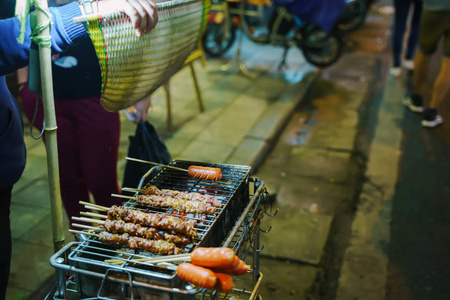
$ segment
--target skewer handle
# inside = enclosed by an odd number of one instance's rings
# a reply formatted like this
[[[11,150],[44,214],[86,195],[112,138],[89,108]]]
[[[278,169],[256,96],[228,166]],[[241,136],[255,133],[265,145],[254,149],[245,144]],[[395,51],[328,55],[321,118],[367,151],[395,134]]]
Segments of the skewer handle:
[[[98,218],[106,219],[108,217],[105,215],[99,214],[88,212],[80,212],[80,215],[87,216],[91,217]]]
[[[72,219],[73,220],[85,222],[99,224],[104,224],[105,222],[105,220],[90,219],[91,218],[77,217],[73,216]]]
[[[89,206],[97,208],[99,210],[104,210],[106,211],[110,209],[107,207],[102,206],[92,203],[83,201],[79,201],[80,204],[87,206]]]
[[[98,234],[88,232],[75,230],[69,229],[69,232],[76,233],[76,234],[80,234],[92,236],[98,236]]]
[[[82,228],[93,230],[101,230],[101,228],[100,227],[96,227],[82,224],[72,223],[72,226]]]
[[[123,191],[138,192],[143,192],[146,190],[142,189],[132,188],[127,187],[123,187],[122,190]]]
[[[136,200],[136,197],[129,196],[117,194],[112,194],[110,195],[116,197],[120,198],[129,199]]]
[[[189,171],[185,169],[172,166],[168,165],[161,164],[153,162],[143,160],[129,157],[126,157],[127,160],[134,161],[138,162],[151,164],[164,167],[170,168],[187,172],[189,172]]]

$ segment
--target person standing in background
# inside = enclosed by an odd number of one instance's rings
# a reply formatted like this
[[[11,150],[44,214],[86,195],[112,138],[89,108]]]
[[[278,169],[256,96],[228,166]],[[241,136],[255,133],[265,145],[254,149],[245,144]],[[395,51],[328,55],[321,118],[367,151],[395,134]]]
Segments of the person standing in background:
[[[413,92],[411,96],[403,100],[403,103],[413,112],[423,113],[423,119],[421,123],[423,127],[434,127],[444,122],[443,119],[438,113],[438,107],[447,96],[450,88],[450,0],[424,0],[419,39],[419,50],[415,58],[415,70],[413,76]],[[441,66],[439,74],[432,84],[431,97],[429,101],[425,103],[424,98],[427,82],[430,78],[430,64],[432,56],[435,52],[442,37],[443,39],[443,55],[441,59]]]
[[[53,83],[56,119],[58,128],[57,136],[61,195],[64,207],[68,216],[69,222],[73,216],[79,216],[84,207],[79,201],[89,202],[91,193],[97,204],[104,206],[122,205],[122,200],[116,197],[112,197],[111,194],[120,194],[120,189],[118,184],[117,165],[120,135],[120,117],[118,112],[108,112],[100,105],[100,93],[102,80],[101,73],[94,47],[90,40],[81,42],[63,53],[52,57],[52,65]],[[24,113],[32,125],[41,132],[43,127],[44,113],[42,101],[37,101],[38,94],[29,90],[28,79],[28,68],[18,70],[18,78],[19,94],[22,102]],[[150,96],[136,103],[136,123],[147,120],[147,112],[150,105]]]
[[[420,19],[422,8],[422,0],[394,0],[394,8],[395,8],[393,32],[393,43],[392,47],[393,61],[393,65],[389,72],[394,76],[399,77],[402,71],[402,57],[404,53],[403,67],[407,70],[414,70],[414,62],[413,62],[418,40],[419,34]],[[409,33],[407,40],[406,49],[405,53],[403,50],[404,40],[409,18],[410,18]],[[412,14],[410,17],[410,12],[412,9]]]
[[[2,230],[2,241],[0,245],[0,299],[5,299],[9,278],[12,248],[10,217],[11,195],[14,184],[19,180],[25,167],[26,159],[26,150],[23,137],[24,132],[21,114],[17,104],[7,86],[5,75],[13,72],[28,65],[29,53],[31,42],[29,38],[31,32],[29,22],[26,30],[24,43],[20,44],[17,40],[20,32],[20,20],[12,16],[4,16],[4,12],[13,13],[14,9],[8,6],[16,3],[9,1],[0,1],[0,12],[3,19],[0,19],[0,30],[1,34],[0,43],[0,226]],[[89,37],[82,24],[74,24],[72,18],[82,15],[78,3],[71,3],[64,6],[50,9],[52,16],[51,37],[52,49],[58,52],[62,52],[79,42]],[[121,11],[127,13],[139,36],[149,32],[155,26],[158,19],[156,7],[150,0],[110,0],[99,2],[99,8],[103,11]]]

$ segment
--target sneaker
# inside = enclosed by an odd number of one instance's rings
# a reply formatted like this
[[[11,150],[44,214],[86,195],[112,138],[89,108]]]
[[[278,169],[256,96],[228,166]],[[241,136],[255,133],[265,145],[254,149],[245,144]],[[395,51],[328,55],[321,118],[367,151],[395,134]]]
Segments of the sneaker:
[[[403,66],[406,70],[410,70],[410,71],[414,69],[414,61],[412,60],[406,60],[403,62]]]
[[[423,127],[427,127],[432,128],[437,126],[438,125],[443,123],[443,120],[441,116],[439,115],[438,114],[436,109],[426,109],[424,112],[423,116],[424,118],[421,123]]]
[[[422,105],[422,100],[420,96],[417,96],[413,95],[409,97],[403,99],[402,103],[406,106],[412,111],[417,113],[421,113],[425,110],[424,109]]]
[[[401,71],[402,71],[400,67],[392,67],[389,71],[390,74],[395,77],[399,77],[401,75]]]

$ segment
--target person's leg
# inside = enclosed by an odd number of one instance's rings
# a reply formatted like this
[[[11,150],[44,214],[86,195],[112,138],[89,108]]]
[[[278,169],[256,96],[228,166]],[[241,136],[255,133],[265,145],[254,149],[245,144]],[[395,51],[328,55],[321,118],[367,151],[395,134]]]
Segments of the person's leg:
[[[78,129],[75,121],[72,116],[72,105],[76,100],[55,99],[55,107],[57,110],[57,119],[58,131],[57,131],[60,180],[61,193],[62,201],[68,217],[71,224],[73,216],[80,216],[80,212],[84,210],[84,206],[78,202],[83,201],[88,202],[90,198],[88,189],[84,178],[83,177],[82,166],[79,147],[79,141],[77,135]],[[70,225],[70,229],[79,229],[74,227]]]
[[[422,126],[427,127],[434,127],[442,123],[443,123],[443,119],[438,113],[438,107],[447,96],[450,89],[450,58],[443,56],[440,71],[434,83],[429,104],[427,108],[424,111],[422,123]]]
[[[410,25],[410,31],[408,39],[406,52],[405,54],[405,58],[408,62],[409,61],[413,60],[418,41],[419,35],[420,24],[420,20],[422,9],[422,1],[414,1],[414,7]]]
[[[393,45],[393,67],[400,67],[401,63],[401,57],[403,46],[404,35],[406,28],[407,19],[410,7],[410,0],[394,0],[395,9],[394,20]]]
[[[2,240],[0,248],[0,299],[5,299],[9,278],[10,268],[12,249],[12,243],[10,223],[10,215],[11,193],[12,187],[7,188],[0,190],[0,225],[2,229]]]
[[[444,11],[446,12],[436,12],[432,15],[435,21],[435,30],[438,42],[443,35],[443,54],[440,71],[435,81],[434,81],[431,93],[430,101],[423,115],[422,126],[427,127],[434,127],[442,123],[443,121],[442,117],[438,113],[438,107],[447,96],[450,89],[450,12]],[[437,48],[437,41],[435,46],[433,49]]]
[[[413,90],[412,95],[404,99],[403,103],[413,112],[423,112],[423,98],[428,78],[429,67],[432,55],[436,49],[442,30],[440,24],[440,19],[435,15],[437,14],[423,9],[420,23],[419,42],[419,50],[416,55],[414,60],[415,70],[413,74]]]
[[[432,109],[437,109],[446,97],[448,97],[448,93],[450,89],[450,57],[443,56],[441,62],[441,68],[439,73],[435,81],[432,92],[430,102],[428,107]]]
[[[89,201],[89,194],[83,178],[76,137],[76,130],[74,123],[71,119],[72,107],[65,107],[71,104],[73,100],[65,100],[55,99],[55,105],[57,124],[58,159],[59,165],[60,181],[61,195],[64,207],[69,219],[73,216],[79,216],[80,211],[85,207],[78,202],[80,201]],[[31,123],[35,110],[36,102],[36,94],[28,90],[28,85],[25,85],[20,94],[25,114]],[[40,99],[34,125],[41,132],[43,125],[43,109],[42,102]],[[45,143],[45,134],[43,138]]]
[[[416,55],[414,60],[415,70],[413,76],[413,93],[420,96],[424,95],[426,83],[428,76],[428,72],[431,59],[431,55],[427,55],[423,53],[423,52],[420,48]]]
[[[79,146],[84,177],[88,188],[94,197],[96,203],[103,206],[121,205],[123,201],[116,197],[110,195],[120,193],[117,175],[117,166],[120,131],[120,120],[119,113],[108,112],[102,107],[98,98],[89,98],[87,99],[77,100],[82,108],[83,112],[78,114],[79,116],[77,123],[79,129],[77,133],[79,142]]]

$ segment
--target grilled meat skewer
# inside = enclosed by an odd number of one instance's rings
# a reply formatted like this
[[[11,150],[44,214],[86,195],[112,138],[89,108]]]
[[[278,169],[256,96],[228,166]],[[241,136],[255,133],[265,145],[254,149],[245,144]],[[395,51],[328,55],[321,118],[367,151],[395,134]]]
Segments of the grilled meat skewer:
[[[115,245],[122,245],[128,248],[133,249],[137,249],[151,252],[160,255],[169,255],[180,254],[182,251],[182,249],[178,248],[174,243],[162,240],[149,240],[141,237],[131,236],[127,233],[121,234],[115,234],[104,231],[98,234],[98,239],[102,242]]]
[[[173,243],[177,245],[185,246],[191,243],[191,239],[183,235],[179,234],[174,234],[151,227],[145,227],[139,224],[129,223],[122,220],[106,220],[104,225],[107,231],[111,233],[118,234],[128,233],[130,235],[136,236],[148,239],[157,240],[165,240]]]
[[[166,208],[170,207],[177,211],[186,213],[211,214],[216,211],[216,207],[213,206],[205,201],[200,201],[194,200],[188,201],[172,197],[166,196],[165,197],[156,195],[140,195],[136,197],[136,201],[140,204],[144,206],[149,206],[159,208]]]
[[[185,200],[189,200],[204,201],[211,204],[212,206],[220,208],[221,207],[221,203],[215,196],[211,195],[194,192],[185,192],[176,190],[164,189],[160,189],[153,185],[151,185],[145,189],[143,193],[146,195],[154,195],[164,197],[171,197]]]
[[[108,219],[113,220],[124,220],[125,222],[129,222],[142,225],[142,226],[159,228],[160,229],[174,231],[181,234],[184,234],[190,237],[197,237],[197,230],[195,229],[196,221],[177,217],[168,215],[161,213],[146,213],[141,211],[123,207],[113,205],[108,211]]]

